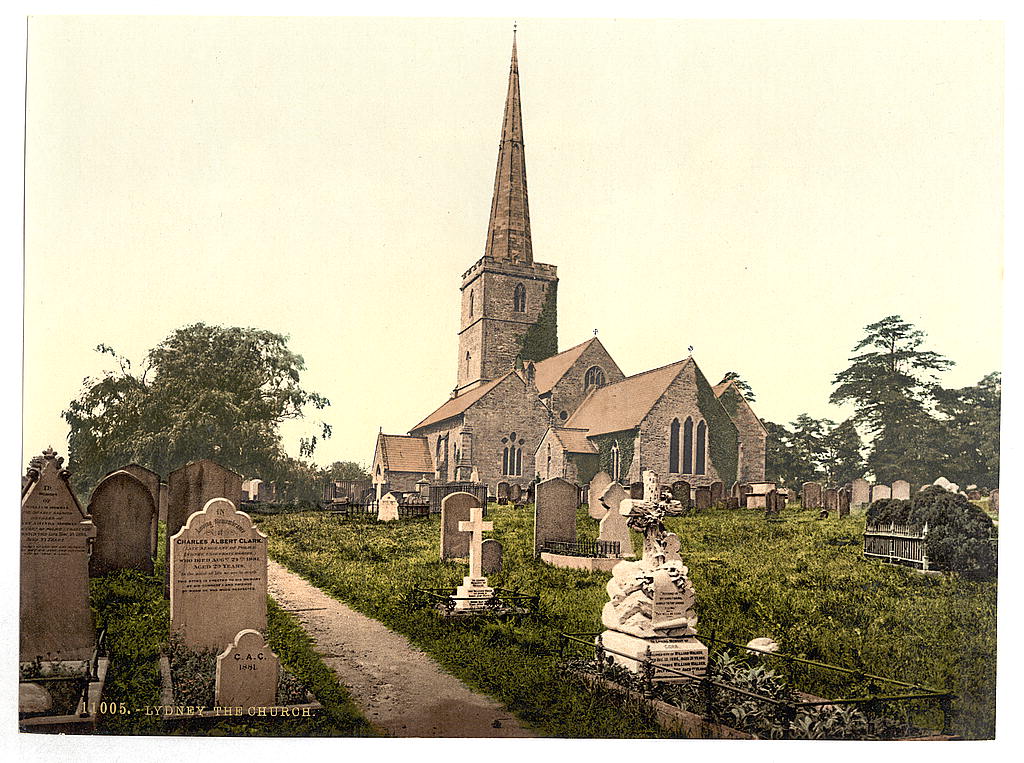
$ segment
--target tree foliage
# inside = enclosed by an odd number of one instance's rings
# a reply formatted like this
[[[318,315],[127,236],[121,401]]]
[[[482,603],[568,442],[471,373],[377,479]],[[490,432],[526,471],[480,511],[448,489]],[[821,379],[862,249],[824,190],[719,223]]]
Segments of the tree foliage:
[[[720,384],[735,380],[735,386],[748,402],[755,402],[756,396],[749,383],[742,379],[738,373],[734,371],[727,371],[719,383]]]
[[[841,485],[863,475],[862,442],[851,419],[838,424],[826,418],[816,419],[805,413],[798,416],[788,427],[770,422],[763,422],[768,430],[768,439],[766,447],[766,478],[788,486],[799,487],[803,482],[822,480],[829,484]]]
[[[87,490],[109,471],[133,461],[164,475],[192,459],[211,458],[242,473],[266,477],[286,467],[289,460],[282,449],[279,425],[286,420],[302,417],[307,405],[319,410],[329,405],[327,398],[301,388],[299,372],[305,369],[303,358],[287,349],[287,337],[264,330],[195,324],[178,329],[150,351],[139,372],[133,371],[130,361],[103,344],[96,349],[115,358],[119,370],[107,372],[102,378],[87,378],[78,397],[70,402],[63,415],[70,426],[69,445],[70,462],[77,490]],[[299,441],[301,456],[311,456],[319,439],[316,433]],[[320,421],[319,437],[330,437],[330,426]]]
[[[371,481],[371,476],[364,466],[356,462],[348,461],[343,462],[338,461],[325,468],[325,476],[328,480],[337,481]]]
[[[957,389],[940,389],[935,391],[937,413],[942,419],[942,448],[944,456],[943,476],[960,485],[976,484],[994,489],[999,483],[1001,374],[993,371],[973,386]]]

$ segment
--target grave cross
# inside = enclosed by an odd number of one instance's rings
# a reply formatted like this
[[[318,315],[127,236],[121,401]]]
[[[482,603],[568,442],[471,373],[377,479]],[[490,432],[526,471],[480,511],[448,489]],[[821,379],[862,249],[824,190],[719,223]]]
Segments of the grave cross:
[[[459,521],[458,528],[460,532],[468,532],[472,534],[469,551],[470,569],[470,578],[482,578],[482,552],[481,548],[483,540],[482,532],[493,530],[493,521],[483,521],[482,516],[483,508],[474,506],[470,510],[470,521]]]

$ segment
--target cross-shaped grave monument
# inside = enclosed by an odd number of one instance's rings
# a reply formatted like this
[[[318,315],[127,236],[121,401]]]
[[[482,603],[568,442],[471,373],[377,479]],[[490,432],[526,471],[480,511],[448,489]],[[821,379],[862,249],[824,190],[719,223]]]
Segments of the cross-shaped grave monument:
[[[470,533],[469,556],[470,574],[463,579],[462,585],[457,588],[455,609],[459,610],[484,608],[495,592],[488,585],[487,579],[482,572],[482,554],[483,532],[493,530],[493,522],[483,520],[483,507],[471,507],[469,521],[460,521],[457,528],[461,532]]]

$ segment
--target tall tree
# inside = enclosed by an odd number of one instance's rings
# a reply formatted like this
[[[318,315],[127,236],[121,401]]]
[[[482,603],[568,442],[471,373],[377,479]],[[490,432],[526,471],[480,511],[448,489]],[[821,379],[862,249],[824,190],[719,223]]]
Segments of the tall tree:
[[[214,326],[198,323],[176,330],[149,353],[139,373],[134,372],[130,362],[102,344],[97,349],[116,358],[119,368],[98,379],[86,379],[82,391],[63,414],[70,426],[69,453],[77,490],[87,490],[108,471],[134,460],[164,475],[188,461],[207,456],[248,475],[268,474],[288,460],[281,445],[279,426],[285,420],[302,417],[306,405],[321,410],[330,404],[324,396],[301,389],[299,372],[305,369],[303,358],[287,349],[287,337],[264,330]],[[310,457],[319,439],[315,433],[300,440],[300,454]],[[330,436],[330,426],[320,421],[319,437]]]
[[[733,371],[727,371],[719,383],[720,384],[730,381],[735,381],[735,386],[748,402],[755,402],[756,396],[748,382],[741,378],[737,372]]]
[[[952,366],[953,362],[932,351],[920,349],[926,335],[896,314],[865,327],[866,336],[854,348],[849,367],[835,376],[830,402],[837,404],[852,402],[855,406],[854,420],[871,436],[871,446],[866,465],[879,481],[887,482],[900,478],[918,481],[934,466],[936,455],[930,408],[939,373]]]
[[[935,391],[943,443],[947,457],[943,475],[961,485],[976,484],[991,489],[999,486],[999,475],[1001,373],[994,372],[987,375],[974,386],[957,389],[940,389]]]
[[[340,481],[348,481],[371,480],[371,475],[361,464],[351,461],[338,461],[333,463],[324,470],[326,479]]]
[[[766,479],[785,486],[797,487],[804,481],[814,474],[814,466],[801,453],[794,443],[793,434],[783,425],[763,420],[768,435],[766,442]]]
[[[823,465],[823,442],[827,434],[835,425],[833,421],[826,419],[816,419],[803,412],[790,424],[791,432],[789,441],[795,452],[797,460],[802,464],[807,471],[802,475],[802,482],[818,478],[824,474]]]
[[[863,445],[861,438],[852,420],[848,419],[827,431],[821,441],[818,461],[828,483],[836,485],[842,485],[864,475],[864,460],[861,452]]]

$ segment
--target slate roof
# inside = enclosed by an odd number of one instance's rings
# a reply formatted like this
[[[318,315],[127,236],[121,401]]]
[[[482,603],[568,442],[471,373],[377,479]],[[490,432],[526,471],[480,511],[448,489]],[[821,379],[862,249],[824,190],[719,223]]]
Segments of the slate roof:
[[[633,429],[640,423],[672,382],[688,364],[693,365],[692,357],[672,364],[631,376],[619,382],[597,388],[587,396],[576,411],[566,422],[566,428],[587,429],[590,436]]]
[[[388,471],[433,473],[434,468],[426,438],[403,435],[393,435],[380,433],[378,441],[383,468]]]
[[[463,413],[472,405],[483,397],[515,371],[509,371],[496,379],[479,386],[454,398],[450,399],[423,420],[410,429],[410,432],[439,422]]]
[[[543,394],[550,391],[573,365],[590,345],[598,340],[594,337],[578,345],[534,364],[535,374],[534,381],[539,393]]]
[[[587,439],[588,431],[584,429],[569,428],[563,427],[552,427],[552,431],[554,435],[562,445],[566,452],[572,453],[595,454],[599,452],[597,448],[591,441]]]
[[[767,430],[760,418],[753,410],[743,394],[734,384],[735,378],[730,380],[721,382],[712,388],[717,399],[721,399],[722,396],[731,386],[733,394],[737,397],[739,403],[746,407],[750,414],[767,434]],[[730,410],[726,407],[727,412]]]

